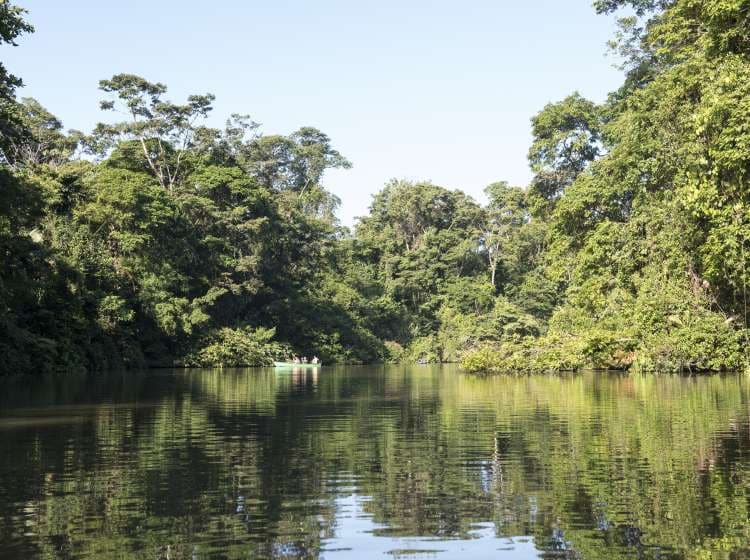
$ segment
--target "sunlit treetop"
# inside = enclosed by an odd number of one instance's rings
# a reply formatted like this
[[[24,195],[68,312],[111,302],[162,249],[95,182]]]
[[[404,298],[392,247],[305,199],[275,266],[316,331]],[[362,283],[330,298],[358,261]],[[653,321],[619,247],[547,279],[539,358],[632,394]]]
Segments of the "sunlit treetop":
[[[0,0],[0,45],[5,44],[16,46],[16,39],[23,34],[32,32],[34,27],[22,18],[27,11],[11,3],[7,0]],[[9,73],[5,66],[0,61],[0,98],[4,98],[8,99],[13,97],[15,88],[22,85],[21,79]]]

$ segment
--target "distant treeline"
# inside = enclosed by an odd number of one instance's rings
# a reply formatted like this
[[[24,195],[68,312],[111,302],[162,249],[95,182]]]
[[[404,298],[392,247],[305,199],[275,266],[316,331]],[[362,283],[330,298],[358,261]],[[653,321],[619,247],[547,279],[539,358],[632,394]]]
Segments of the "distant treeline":
[[[205,125],[214,98],[211,94],[189,96],[183,104],[169,101],[165,85],[122,73],[100,82],[103,109],[123,118],[98,125],[91,133],[64,130],[61,122],[35,100],[15,97],[21,81],[0,63],[0,374],[173,365],[203,366],[258,365],[293,354],[320,356],[324,362],[459,361],[470,371],[542,371],[591,367],[672,371],[714,371],[747,367],[748,260],[750,221],[750,0],[597,0],[599,13],[627,12],[611,45],[622,61],[625,83],[600,106],[575,93],[545,107],[532,120],[533,142],[528,155],[535,177],[526,188],[498,182],[488,186],[485,207],[461,192],[430,184],[393,180],[374,197],[370,211],[351,232],[336,221],[337,198],[320,184],[326,170],[350,166],[324,133],[306,126],[287,136],[265,135],[246,115],[231,115],[222,131]],[[0,4],[0,43],[11,43],[32,29],[21,9],[5,1]]]

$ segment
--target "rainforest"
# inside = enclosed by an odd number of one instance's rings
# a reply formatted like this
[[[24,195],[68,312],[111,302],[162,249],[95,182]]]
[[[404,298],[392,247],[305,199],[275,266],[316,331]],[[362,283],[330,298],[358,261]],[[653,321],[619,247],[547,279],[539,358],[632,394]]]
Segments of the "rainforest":
[[[339,199],[324,187],[326,171],[353,165],[324,132],[304,125],[290,135],[268,135],[245,114],[227,115],[225,128],[206,125],[215,98],[196,82],[197,94],[173,100],[165,84],[125,72],[102,77],[100,84],[102,123],[89,131],[66,130],[62,122],[37,100],[17,95],[22,79],[0,63],[0,374],[115,370],[167,366],[225,367],[263,365],[294,355],[317,355],[326,363],[456,362],[470,372],[536,372],[591,369],[673,372],[715,372],[748,368],[748,257],[750,234],[750,2],[746,0],[596,0],[594,10],[619,22],[610,46],[622,64],[623,84],[600,104],[573,92],[529,117],[533,140],[527,156],[535,177],[527,186],[498,180],[486,187],[486,202],[479,203],[453,185],[394,179],[373,197],[369,213],[352,228],[341,226],[336,213]],[[21,7],[0,1],[0,43],[23,49],[23,37],[34,31]]]

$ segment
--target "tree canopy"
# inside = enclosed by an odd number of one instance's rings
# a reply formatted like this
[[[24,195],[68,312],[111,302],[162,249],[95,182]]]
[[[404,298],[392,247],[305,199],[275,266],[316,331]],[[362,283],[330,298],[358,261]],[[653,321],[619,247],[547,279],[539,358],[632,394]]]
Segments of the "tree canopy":
[[[352,165],[324,132],[305,125],[289,135],[266,135],[248,115],[232,114],[221,129],[207,125],[215,97],[208,93],[190,95],[182,102],[169,101],[167,85],[132,74],[116,74],[100,82],[103,109],[125,117],[97,125],[92,132],[66,131],[61,120],[36,100],[14,96],[21,81],[0,64],[0,348],[3,373],[166,365],[255,365],[295,354],[317,355],[327,362],[459,361],[471,370],[534,371],[595,367],[711,371],[747,367],[750,132],[750,4],[745,0],[600,0],[593,5],[600,14],[624,13],[611,46],[622,60],[623,85],[598,105],[576,93],[546,105],[531,120],[532,143],[527,157],[535,176],[527,187],[497,181],[486,187],[484,204],[460,191],[424,181],[391,180],[373,199],[370,211],[351,232],[336,221],[337,197],[325,188],[326,171]],[[12,45],[31,29],[21,9],[5,1],[0,4],[0,42]]]

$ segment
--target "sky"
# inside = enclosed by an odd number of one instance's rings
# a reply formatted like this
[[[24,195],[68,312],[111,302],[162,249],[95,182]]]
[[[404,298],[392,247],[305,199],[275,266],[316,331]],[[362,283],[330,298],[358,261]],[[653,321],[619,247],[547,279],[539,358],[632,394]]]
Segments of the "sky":
[[[220,127],[231,113],[249,114],[267,134],[287,134],[303,126],[315,126],[330,136],[335,147],[354,164],[351,170],[329,170],[323,183],[343,201],[338,215],[346,226],[367,212],[372,196],[391,178],[427,180],[448,188],[460,188],[482,202],[484,186],[499,179],[526,186],[531,176],[526,157],[531,140],[530,118],[547,104],[576,91],[599,102],[623,80],[605,46],[615,30],[613,18],[595,14],[590,0],[379,0],[375,2],[344,0],[123,0],[14,0],[25,9],[37,32],[19,38],[19,47],[0,47],[0,56],[10,71],[25,80],[19,96],[33,96],[71,128],[88,131],[105,116],[99,110],[98,80],[126,71],[168,85],[167,99],[180,103],[191,93],[211,92],[217,96],[209,125]]]

